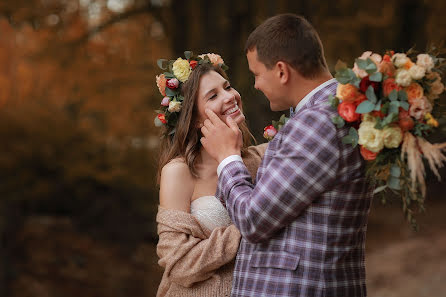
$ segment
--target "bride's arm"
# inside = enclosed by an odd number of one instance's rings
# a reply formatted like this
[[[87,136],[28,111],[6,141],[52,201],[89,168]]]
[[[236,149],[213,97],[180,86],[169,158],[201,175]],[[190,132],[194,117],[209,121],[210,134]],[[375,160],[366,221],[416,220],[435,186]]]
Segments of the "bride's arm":
[[[195,283],[206,280],[212,276],[216,270],[233,260],[236,256],[241,236],[239,232],[234,225],[214,229],[208,238],[202,238],[202,234],[192,229],[200,228],[197,222],[191,223],[189,219],[178,216],[176,216],[177,224],[171,225],[159,222],[158,227],[159,241],[157,247],[158,256],[160,257],[159,264],[167,270],[172,281],[177,283],[185,287],[190,287]]]
[[[194,179],[189,170],[188,166],[181,159],[174,159],[167,164],[162,168],[160,180],[160,191],[159,196],[160,202],[160,206],[165,208],[178,210],[190,213],[191,198],[194,190]]]
[[[160,207],[157,217],[159,241],[157,247],[157,253],[160,258],[159,262],[160,266],[164,267],[173,281],[188,288],[197,282],[205,280],[212,276],[215,270],[232,261],[236,255],[240,239],[240,232],[233,226],[217,228],[209,234],[190,213],[190,200],[193,190],[193,179],[187,166],[184,162],[171,162],[164,167],[161,174],[160,187]]]

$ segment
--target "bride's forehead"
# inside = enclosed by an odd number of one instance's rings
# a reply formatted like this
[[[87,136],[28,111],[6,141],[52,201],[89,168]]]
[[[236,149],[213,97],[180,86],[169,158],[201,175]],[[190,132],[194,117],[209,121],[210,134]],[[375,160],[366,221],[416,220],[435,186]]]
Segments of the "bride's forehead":
[[[222,86],[226,81],[226,79],[224,78],[218,73],[214,71],[210,71],[202,76],[200,80],[199,89],[199,93],[205,93],[210,90],[217,87]]]

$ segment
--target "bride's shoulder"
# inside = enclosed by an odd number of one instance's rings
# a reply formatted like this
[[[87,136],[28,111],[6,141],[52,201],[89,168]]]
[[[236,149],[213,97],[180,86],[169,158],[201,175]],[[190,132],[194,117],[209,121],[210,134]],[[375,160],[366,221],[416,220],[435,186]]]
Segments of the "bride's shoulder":
[[[188,166],[182,158],[175,158],[166,164],[161,170],[160,185],[160,205],[165,208],[175,209],[190,212],[190,203],[194,188],[194,179],[190,171]]]

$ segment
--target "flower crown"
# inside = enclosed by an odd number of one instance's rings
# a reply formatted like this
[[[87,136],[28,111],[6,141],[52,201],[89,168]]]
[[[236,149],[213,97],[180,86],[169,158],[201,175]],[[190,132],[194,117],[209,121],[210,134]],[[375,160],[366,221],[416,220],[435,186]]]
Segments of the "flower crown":
[[[196,56],[190,51],[185,51],[184,54],[186,59],[179,58],[175,60],[158,59],[157,64],[165,72],[157,76],[156,77],[156,83],[160,92],[164,97],[161,102],[161,106],[160,110],[156,110],[157,114],[154,121],[156,127],[160,127],[164,126],[173,128],[173,130],[168,133],[170,135],[175,133],[175,127],[184,98],[181,94],[181,87],[188,79],[193,70],[199,65],[206,63],[221,67],[225,71],[228,69],[220,55],[211,53]]]

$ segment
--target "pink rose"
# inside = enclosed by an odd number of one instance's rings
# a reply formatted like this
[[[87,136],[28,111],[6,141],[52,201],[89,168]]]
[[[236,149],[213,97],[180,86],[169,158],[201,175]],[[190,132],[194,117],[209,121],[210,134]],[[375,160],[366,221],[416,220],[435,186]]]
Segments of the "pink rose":
[[[423,118],[426,113],[430,113],[432,110],[432,106],[425,96],[417,100],[414,100],[410,105],[409,112],[410,116],[418,120],[424,119]]]
[[[265,138],[270,141],[270,140],[274,138],[274,137],[277,133],[277,131],[274,127],[273,125],[270,125],[264,128],[264,135],[263,133],[264,138]]]
[[[161,102],[161,105],[164,106],[169,106],[170,100],[170,98],[166,96],[166,97],[163,98]]]
[[[167,80],[167,87],[171,89],[177,89],[179,85],[179,80],[175,78]]]

